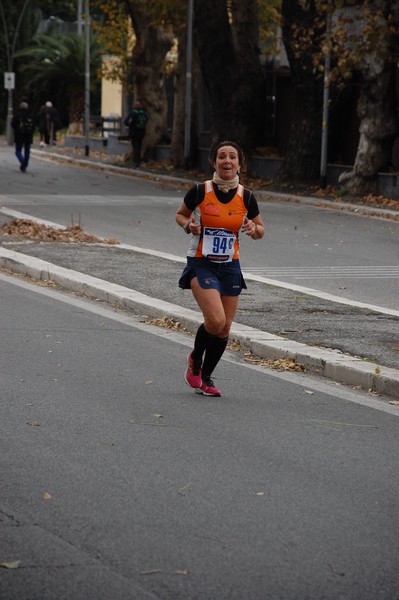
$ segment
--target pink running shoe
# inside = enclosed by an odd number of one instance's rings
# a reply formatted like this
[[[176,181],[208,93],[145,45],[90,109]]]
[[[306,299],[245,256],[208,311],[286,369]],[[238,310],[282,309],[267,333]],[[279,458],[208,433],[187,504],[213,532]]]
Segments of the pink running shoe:
[[[186,383],[190,386],[194,388],[201,388],[202,384],[201,369],[202,364],[200,360],[196,360],[192,358],[192,353],[190,352],[187,358],[187,369],[184,376]]]
[[[207,396],[211,396],[220,397],[221,395],[221,390],[215,387],[213,380],[209,377],[205,377],[202,382],[202,385],[195,390],[197,394],[202,394]]]

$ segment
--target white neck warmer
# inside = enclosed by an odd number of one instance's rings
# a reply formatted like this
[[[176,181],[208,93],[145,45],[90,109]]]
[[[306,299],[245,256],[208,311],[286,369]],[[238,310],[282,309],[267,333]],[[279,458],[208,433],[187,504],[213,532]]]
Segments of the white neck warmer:
[[[218,187],[222,192],[227,193],[229,190],[237,188],[237,187],[239,183],[239,178],[238,174],[231,180],[227,181],[221,178],[217,172],[216,170],[213,175],[213,177],[212,181],[216,184],[218,185]]]

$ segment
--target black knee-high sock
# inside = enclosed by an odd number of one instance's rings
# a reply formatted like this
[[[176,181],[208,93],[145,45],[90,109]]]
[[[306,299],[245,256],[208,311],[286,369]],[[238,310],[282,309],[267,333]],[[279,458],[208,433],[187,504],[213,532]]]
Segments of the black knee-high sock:
[[[201,324],[197,331],[194,344],[194,348],[192,354],[193,359],[200,360],[202,361],[203,354],[208,346],[216,336],[208,333],[205,328],[203,323]]]
[[[212,374],[214,370],[221,358],[224,352],[228,342],[228,337],[222,338],[214,337],[210,342],[206,349],[204,360],[202,368],[202,378],[208,377]]]

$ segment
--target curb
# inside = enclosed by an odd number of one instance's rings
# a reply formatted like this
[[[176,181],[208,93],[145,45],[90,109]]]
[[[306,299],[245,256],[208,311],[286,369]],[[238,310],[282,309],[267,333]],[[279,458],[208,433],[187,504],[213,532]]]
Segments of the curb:
[[[358,358],[345,355],[335,350],[321,349],[285,339],[257,329],[234,322],[231,331],[231,337],[239,341],[242,348],[262,358],[273,359],[293,358],[297,363],[302,364],[310,372],[346,384],[359,386],[365,390],[393,397],[399,399],[399,370],[381,366]],[[51,281],[70,291],[117,306],[125,310],[158,318],[166,316],[176,318],[188,331],[195,331],[202,321],[202,315],[198,312],[164,301],[156,299],[129,288],[58,266],[49,262],[0,247],[0,266],[13,272],[23,274],[37,280]]]
[[[136,168],[122,167],[98,161],[77,158],[68,156],[61,153],[50,153],[45,151],[31,150],[31,154],[42,160],[57,161],[62,161],[80,166],[89,167],[99,171],[109,171],[121,175],[158,182],[164,181],[175,184],[191,186],[196,184],[197,180],[190,178],[185,179],[178,177],[146,171]]]

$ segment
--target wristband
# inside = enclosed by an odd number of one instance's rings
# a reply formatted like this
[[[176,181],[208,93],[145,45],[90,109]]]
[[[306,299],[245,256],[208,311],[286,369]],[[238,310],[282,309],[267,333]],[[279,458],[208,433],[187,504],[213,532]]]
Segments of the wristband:
[[[189,220],[183,227],[183,228],[186,233],[186,234],[190,234],[191,232],[189,228],[190,222]]]

